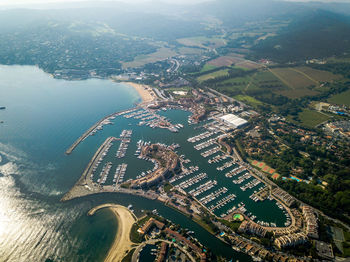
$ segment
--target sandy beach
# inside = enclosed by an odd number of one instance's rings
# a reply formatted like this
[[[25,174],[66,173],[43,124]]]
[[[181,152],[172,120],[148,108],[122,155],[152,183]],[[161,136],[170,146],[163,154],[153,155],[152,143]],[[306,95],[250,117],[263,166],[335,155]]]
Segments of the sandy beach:
[[[124,82],[127,84],[133,87],[138,92],[141,97],[143,102],[150,102],[154,100],[155,98],[155,97],[154,93],[152,89],[146,85],[139,84],[131,82]]]
[[[121,261],[124,257],[130,250],[133,244],[130,239],[130,233],[132,226],[136,221],[135,216],[125,207],[120,205],[114,204],[105,204],[94,208],[90,210],[88,214],[92,215],[98,210],[102,208],[109,208],[114,214],[118,222],[118,229],[113,243],[105,259],[105,262],[117,262]]]

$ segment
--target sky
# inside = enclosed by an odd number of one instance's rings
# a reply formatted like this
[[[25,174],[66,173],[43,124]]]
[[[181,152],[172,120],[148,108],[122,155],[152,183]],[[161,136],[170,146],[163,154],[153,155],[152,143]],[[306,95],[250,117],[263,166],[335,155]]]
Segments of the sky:
[[[63,3],[72,2],[87,1],[85,0],[0,0],[0,6],[23,6],[23,5],[27,6],[33,4],[38,4],[57,3]],[[197,3],[207,1],[209,0],[159,0],[161,1],[169,3],[185,4],[192,3]],[[312,1],[333,2],[349,2],[350,4],[350,0],[285,0],[288,1],[296,1],[301,2]],[[122,1],[130,3],[135,3],[146,2],[150,0],[111,0],[114,1]],[[99,2],[97,1],[95,0],[95,2]]]
[[[57,3],[65,3],[72,2],[87,1],[85,0],[0,0],[0,6],[27,5],[25,6],[32,4],[38,4]],[[174,3],[198,3],[207,1],[209,0],[159,0],[163,2]],[[149,2],[149,0],[106,0],[108,1],[113,1],[117,2],[120,1],[130,3],[132,3]],[[95,0],[94,2],[99,2]],[[101,0],[104,1],[106,1],[105,0]]]

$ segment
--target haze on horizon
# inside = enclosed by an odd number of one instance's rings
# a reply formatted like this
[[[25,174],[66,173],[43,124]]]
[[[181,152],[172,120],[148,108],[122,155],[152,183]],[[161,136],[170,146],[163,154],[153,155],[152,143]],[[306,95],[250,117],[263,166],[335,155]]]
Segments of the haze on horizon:
[[[39,4],[55,4],[83,2],[90,2],[86,0],[0,0],[0,6],[27,6]],[[212,0],[157,0],[153,2],[159,2],[174,4],[194,4],[202,2],[214,1]],[[282,1],[305,2],[323,2],[330,3],[343,2],[350,3],[350,0],[279,0]],[[108,0],[106,1],[103,0],[99,1],[93,1],[97,3],[100,2],[115,2],[136,3],[143,3],[152,2],[154,1],[152,0]]]

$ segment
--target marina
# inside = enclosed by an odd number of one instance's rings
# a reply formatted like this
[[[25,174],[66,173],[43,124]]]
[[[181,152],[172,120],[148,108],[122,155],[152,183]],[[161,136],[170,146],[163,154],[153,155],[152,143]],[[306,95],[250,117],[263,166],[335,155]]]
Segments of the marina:
[[[247,173],[243,174],[243,175],[239,177],[235,180],[231,181],[235,184],[239,184],[238,185],[242,183],[246,180],[250,179],[252,176],[248,173]]]
[[[190,191],[189,190],[189,194],[193,195],[195,197],[211,189],[218,184],[216,180],[210,180],[205,183],[200,185],[196,188]]]
[[[201,173],[187,180],[182,182],[178,185],[175,186],[178,188],[185,189],[193,185],[198,183],[202,180],[208,177],[209,176],[205,173]]]
[[[229,190],[225,187],[223,187],[219,189],[214,192],[209,194],[210,195],[205,196],[198,200],[201,202],[201,203],[205,205],[210,202],[215,200],[215,199],[219,197],[223,194],[224,194]]]
[[[213,205],[212,204],[209,208],[209,210],[213,212],[214,210],[219,209],[223,207],[227,204],[235,200],[236,196],[235,194],[228,194],[230,195],[226,196],[217,202]]]
[[[131,141],[132,130],[123,130],[120,136],[121,142],[119,148],[116,153],[116,158],[120,158],[118,159],[125,157],[126,152],[128,148],[129,144]]]
[[[204,158],[205,156],[205,158],[217,153],[218,152],[220,151],[220,147],[216,146],[218,147],[215,147],[206,151],[200,154],[203,156]]]

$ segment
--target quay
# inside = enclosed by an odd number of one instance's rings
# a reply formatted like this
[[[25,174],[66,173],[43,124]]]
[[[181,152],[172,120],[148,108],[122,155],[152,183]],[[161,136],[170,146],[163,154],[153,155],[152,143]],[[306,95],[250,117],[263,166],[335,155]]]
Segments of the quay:
[[[123,114],[132,112],[138,109],[139,109],[139,107],[135,107],[130,109],[129,109],[113,113],[107,116],[106,116],[100,120],[92,126],[85,132],[68,148],[65,153],[67,155],[71,154],[78,145],[85,139],[99,126],[106,120]]]

